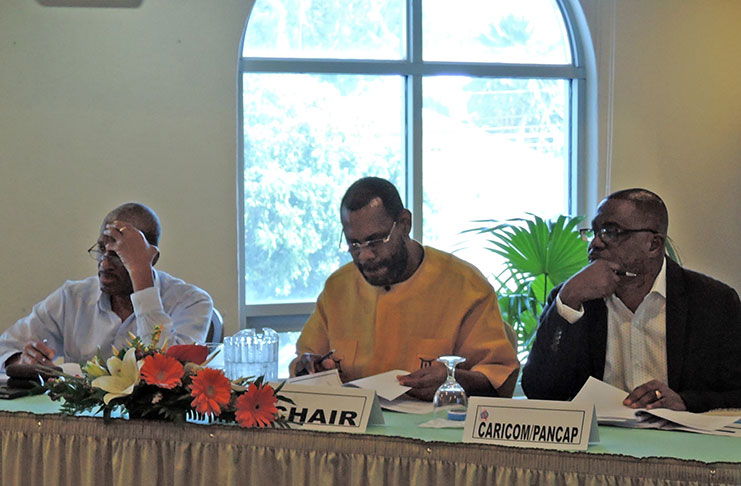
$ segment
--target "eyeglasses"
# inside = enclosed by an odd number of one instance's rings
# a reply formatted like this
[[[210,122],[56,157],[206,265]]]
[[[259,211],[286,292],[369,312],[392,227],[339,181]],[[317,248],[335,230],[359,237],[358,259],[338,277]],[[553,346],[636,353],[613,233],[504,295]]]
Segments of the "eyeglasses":
[[[110,263],[116,263],[120,262],[119,256],[114,252],[109,252],[102,246],[101,246],[97,241],[94,245],[87,250],[89,256],[98,262],[100,262],[107,257]]]
[[[615,226],[606,226],[596,230],[589,228],[585,228],[579,229],[580,237],[585,241],[591,241],[596,235],[605,243],[614,243],[624,235],[641,232],[649,232],[655,234],[662,234],[652,229],[645,228],[633,229],[625,229]]]
[[[360,252],[363,248],[367,248],[373,251],[377,250],[379,248],[383,245],[389,242],[397,223],[395,221],[392,226],[391,229],[386,237],[366,241],[361,243],[357,242],[349,243],[347,250],[351,253],[356,253]]]

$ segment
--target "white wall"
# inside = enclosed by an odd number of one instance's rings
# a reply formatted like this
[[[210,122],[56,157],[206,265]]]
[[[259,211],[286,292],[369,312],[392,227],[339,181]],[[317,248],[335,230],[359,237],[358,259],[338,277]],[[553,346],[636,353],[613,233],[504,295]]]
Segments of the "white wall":
[[[628,187],[645,187],[661,195],[669,208],[670,222],[669,232],[679,249],[684,265],[711,275],[740,290],[741,286],[741,260],[738,256],[741,245],[741,118],[741,63],[739,59],[741,2],[724,0],[582,0],[595,40],[600,76],[600,141],[601,195]]]
[[[251,0],[145,0],[138,9],[45,8],[32,0],[4,0],[0,1],[0,329],[6,328],[66,279],[92,275],[96,265],[84,252],[96,239],[100,221],[109,209],[130,199],[152,205],[163,221],[162,257],[158,267],[207,289],[225,315],[227,334],[237,330],[236,139],[236,64],[242,27],[252,4]],[[582,0],[592,30],[600,72],[600,192],[641,185],[661,193],[670,208],[671,234],[679,246],[686,264],[741,288],[738,253],[741,230],[738,214],[741,152],[741,65],[736,54],[741,37],[736,26],[741,15],[741,2],[721,0]],[[610,122],[610,100],[615,108]]]
[[[110,208],[132,199],[146,203],[157,211],[164,225],[159,267],[208,290],[225,316],[228,332],[237,330],[236,141],[236,75],[239,40],[252,2],[243,0],[145,0],[138,9],[45,8],[32,0],[1,0],[0,5],[0,257],[0,328],[4,328],[29,311],[32,305],[66,280],[94,274],[95,264],[84,251],[96,240],[101,220]]]

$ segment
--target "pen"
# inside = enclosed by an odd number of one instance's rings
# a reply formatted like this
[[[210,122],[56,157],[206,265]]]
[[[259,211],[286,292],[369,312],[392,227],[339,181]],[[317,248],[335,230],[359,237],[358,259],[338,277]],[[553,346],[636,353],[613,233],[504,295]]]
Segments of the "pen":
[[[317,363],[321,363],[322,362],[326,359],[330,357],[335,351],[334,348],[327,353],[319,358],[317,361]]]
[[[51,363],[53,361],[45,353],[35,346],[34,345],[34,349],[40,353],[47,362]],[[40,342],[43,343],[45,345],[47,345],[48,341],[48,339],[44,339]]]
[[[632,272],[624,271],[615,271],[616,275],[620,276],[635,277],[637,276],[637,274]]]

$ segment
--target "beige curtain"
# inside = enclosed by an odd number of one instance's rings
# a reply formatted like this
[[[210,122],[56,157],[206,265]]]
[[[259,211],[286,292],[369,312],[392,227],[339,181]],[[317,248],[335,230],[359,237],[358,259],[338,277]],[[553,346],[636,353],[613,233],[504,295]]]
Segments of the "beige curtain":
[[[210,486],[245,485],[438,485],[442,486],[483,484],[616,485],[741,484],[741,464],[718,463],[714,464],[659,458],[640,459],[614,455],[564,452],[424,441],[394,437],[270,429],[242,429],[235,426],[186,424],[182,426],[161,422],[116,420],[108,424],[97,418],[0,412],[0,444],[3,452],[0,467],[0,485],[74,486],[87,485],[206,485]]]

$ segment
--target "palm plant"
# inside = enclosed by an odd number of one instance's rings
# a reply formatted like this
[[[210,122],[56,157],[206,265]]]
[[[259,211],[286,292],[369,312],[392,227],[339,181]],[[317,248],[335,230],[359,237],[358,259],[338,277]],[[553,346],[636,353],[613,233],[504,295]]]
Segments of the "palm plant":
[[[561,215],[557,219],[547,221],[531,213],[529,218],[514,218],[503,221],[493,220],[480,220],[475,222],[487,225],[464,231],[485,235],[490,245],[487,249],[504,258],[505,269],[495,276],[500,307],[504,319],[512,324],[518,336],[518,354],[529,351],[538,326],[538,317],[552,288],[568,279],[587,264],[587,243],[579,235],[578,226],[585,217],[581,216],[572,217]]]

